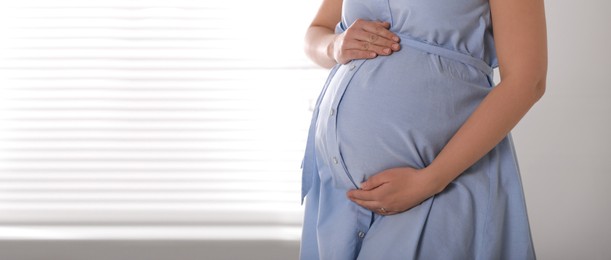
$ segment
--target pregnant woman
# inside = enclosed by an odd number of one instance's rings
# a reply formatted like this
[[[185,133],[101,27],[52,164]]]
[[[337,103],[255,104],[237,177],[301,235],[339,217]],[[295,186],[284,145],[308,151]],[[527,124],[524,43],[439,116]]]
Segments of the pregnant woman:
[[[314,62],[331,70],[314,111],[304,158],[302,199],[306,200],[305,214],[300,255],[302,259],[483,259],[535,259],[519,170],[510,131],[545,92],[547,65],[546,29],[543,0],[324,0],[306,35],[306,52]],[[495,85],[492,76],[494,67],[499,67],[501,82]]]

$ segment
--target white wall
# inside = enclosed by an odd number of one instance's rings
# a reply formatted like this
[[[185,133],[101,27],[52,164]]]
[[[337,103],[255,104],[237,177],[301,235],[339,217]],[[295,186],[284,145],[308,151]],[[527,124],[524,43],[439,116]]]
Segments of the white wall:
[[[567,1],[550,0],[546,2],[549,55],[549,68],[546,94],[517,127],[513,133],[520,164],[536,251],[539,259],[611,259],[611,193],[609,188],[611,181],[611,97],[611,84],[609,80],[611,65],[611,19],[609,13],[611,2],[606,0]]]

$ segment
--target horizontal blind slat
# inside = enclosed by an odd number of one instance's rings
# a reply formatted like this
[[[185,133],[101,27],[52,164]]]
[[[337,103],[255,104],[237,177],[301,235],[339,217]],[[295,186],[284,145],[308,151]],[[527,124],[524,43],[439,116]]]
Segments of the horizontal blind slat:
[[[309,16],[300,18],[306,5],[276,0],[230,2],[181,0],[122,1],[26,0],[17,2],[2,2],[0,10],[0,211],[0,223],[130,223],[134,222],[285,225],[297,225],[301,222],[299,199],[299,169],[312,102],[327,71],[316,69],[301,52],[302,29],[306,27]],[[262,15],[257,11],[270,6],[296,11]],[[279,21],[288,26],[284,28],[269,26]]]

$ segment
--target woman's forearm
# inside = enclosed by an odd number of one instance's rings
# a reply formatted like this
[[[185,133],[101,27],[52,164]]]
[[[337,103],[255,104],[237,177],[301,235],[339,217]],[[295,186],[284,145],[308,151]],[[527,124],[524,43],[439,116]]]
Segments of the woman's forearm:
[[[513,78],[502,81],[492,90],[450,140],[429,166],[425,170],[434,175],[439,185],[437,190],[441,191],[453,180],[492,149],[502,140],[527,112],[543,95],[545,88],[545,77],[537,80],[521,80],[517,78]]]
[[[499,63],[501,82],[492,90],[455,134],[433,161],[425,170],[430,172],[434,176],[434,180],[440,184],[436,187],[439,192],[455,178],[480,159],[502,140],[544,93],[547,70],[547,49],[544,0],[516,0],[512,1],[490,0],[496,51]]]
[[[335,33],[332,29],[322,26],[316,26],[314,25],[309,27],[306,33],[305,42],[305,51],[308,57],[313,60],[317,64],[326,68],[331,68],[337,63],[333,57],[333,42],[335,37]]]

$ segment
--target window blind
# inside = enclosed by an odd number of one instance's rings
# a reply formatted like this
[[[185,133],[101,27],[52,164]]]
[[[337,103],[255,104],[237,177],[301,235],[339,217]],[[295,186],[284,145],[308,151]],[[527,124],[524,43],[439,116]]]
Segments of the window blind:
[[[80,225],[194,225],[224,227],[239,232],[241,226],[299,228],[302,210],[299,203],[300,167],[313,100],[323,83],[326,71],[318,69],[302,55],[303,34],[318,3],[273,0],[248,1],[130,0],[92,0],[86,1],[50,0],[26,0],[22,1],[1,1],[0,16],[0,225],[6,227]]]

